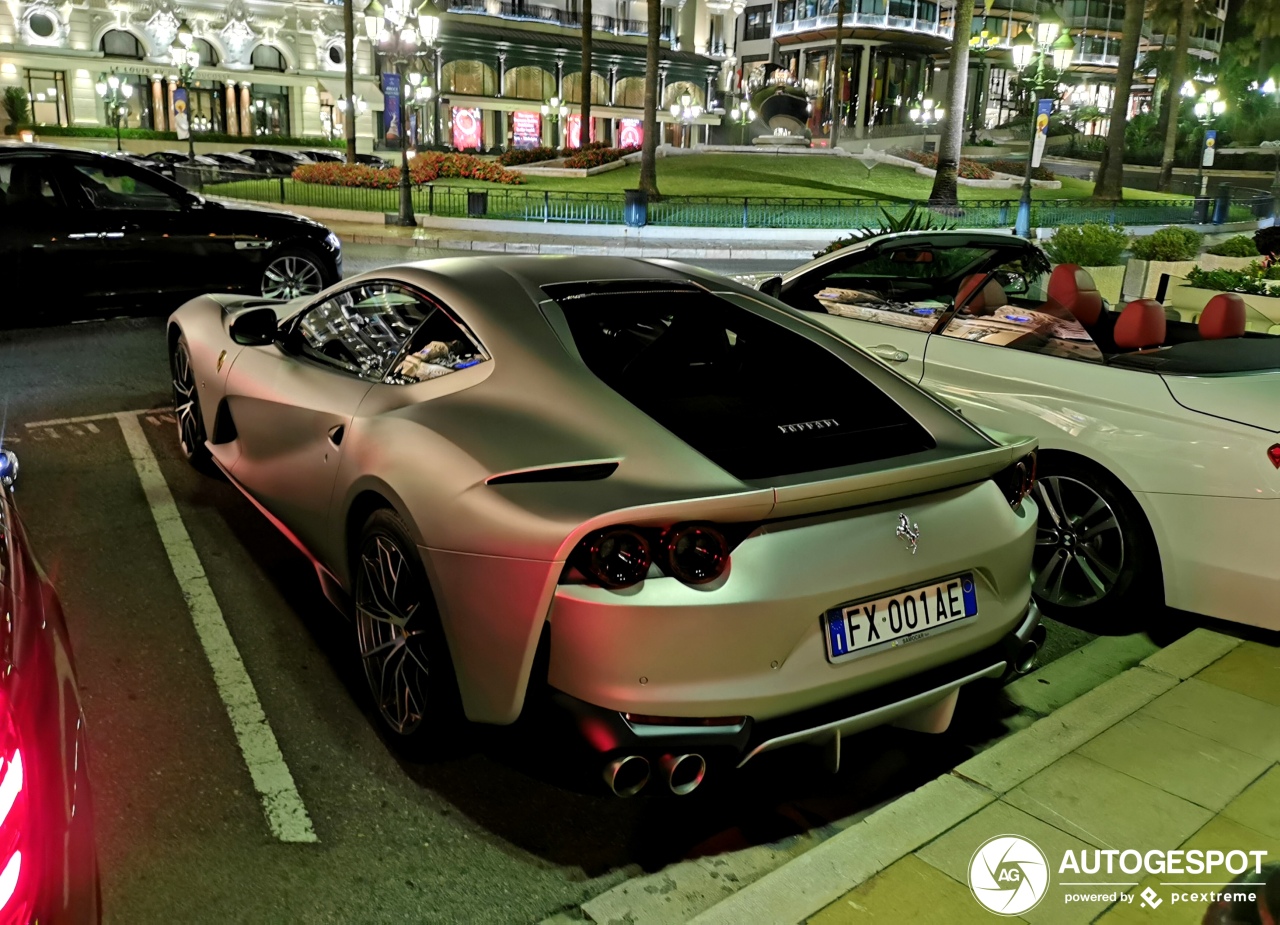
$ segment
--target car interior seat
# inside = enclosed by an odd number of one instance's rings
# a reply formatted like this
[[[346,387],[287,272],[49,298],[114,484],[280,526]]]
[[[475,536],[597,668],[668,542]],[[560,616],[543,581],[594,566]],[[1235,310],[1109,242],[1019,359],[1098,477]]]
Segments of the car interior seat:
[[[1113,337],[1116,348],[1120,351],[1143,351],[1161,346],[1166,338],[1167,326],[1165,313],[1162,305],[1153,299],[1139,299],[1127,304],[1116,322]]]
[[[965,313],[971,315],[991,315],[999,308],[1009,303],[1003,288],[993,279],[987,279],[988,273],[975,273],[965,278],[958,289],[955,304],[960,305]],[[988,281],[983,284],[984,278]]]
[[[1246,305],[1242,297],[1235,293],[1220,293],[1212,298],[1203,310],[1198,323],[1200,338],[1206,340],[1241,337],[1245,334],[1247,326]]]
[[[1087,330],[1099,325],[1102,316],[1103,300],[1091,275],[1076,264],[1063,264],[1053,268],[1048,286],[1048,302],[1071,313]]]

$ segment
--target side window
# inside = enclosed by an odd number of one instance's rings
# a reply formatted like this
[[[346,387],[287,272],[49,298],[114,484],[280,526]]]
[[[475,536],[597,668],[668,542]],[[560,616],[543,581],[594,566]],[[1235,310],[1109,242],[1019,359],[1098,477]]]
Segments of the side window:
[[[37,159],[24,157],[0,162],[0,206],[20,210],[62,208],[66,205],[60,195],[48,164]]]
[[[1037,276],[1017,275],[1007,266],[992,274],[965,302],[961,309],[950,319],[942,332],[942,336],[1047,355],[1099,363],[1103,362],[1103,354],[1085,329],[1070,312],[1058,306],[1029,299],[1023,293],[1030,293],[1041,282]],[[974,286],[982,281],[974,279]]]
[[[298,320],[291,343],[296,352],[322,363],[360,377],[404,384],[437,378],[488,359],[462,327],[436,302],[395,283],[374,282],[344,290],[307,310]]]
[[[138,172],[133,171],[123,165],[104,163],[75,163],[75,174],[91,204],[95,209],[125,210],[178,211],[181,207],[179,200],[167,192],[155,186]]]

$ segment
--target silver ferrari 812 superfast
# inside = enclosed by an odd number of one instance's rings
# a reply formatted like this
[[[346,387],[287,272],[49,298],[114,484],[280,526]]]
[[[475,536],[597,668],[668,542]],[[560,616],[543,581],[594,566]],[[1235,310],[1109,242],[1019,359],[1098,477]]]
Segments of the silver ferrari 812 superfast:
[[[394,740],[437,742],[456,718],[510,725],[534,696],[566,711],[594,749],[613,792],[630,795],[649,783],[684,794],[699,786],[708,767],[741,765],[764,751],[799,742],[826,744],[838,764],[840,736],[886,722],[931,731],[946,729],[961,685],[1026,669],[1044,635],[1029,590],[1037,510],[1027,495],[1034,478],[1034,440],[988,435],[859,349],[769,296],[690,266],[617,258],[496,256],[440,259],[368,272],[308,298],[283,303],[210,294],[186,303],[169,319],[168,339],[182,450],[196,465],[216,465],[313,563],[330,599],[349,615],[372,697]]]

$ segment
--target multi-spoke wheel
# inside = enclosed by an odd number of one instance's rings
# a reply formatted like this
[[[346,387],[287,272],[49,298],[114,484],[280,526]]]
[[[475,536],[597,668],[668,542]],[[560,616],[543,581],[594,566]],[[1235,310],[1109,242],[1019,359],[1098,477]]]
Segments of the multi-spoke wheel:
[[[1034,492],[1039,511],[1033,563],[1033,592],[1041,608],[1052,616],[1119,619],[1137,622],[1163,603],[1157,555],[1148,527],[1135,501],[1105,473],[1080,466],[1048,464],[1039,474]]]
[[[191,465],[201,468],[206,466],[210,457],[205,441],[206,436],[189,349],[184,336],[179,336],[171,356],[171,367],[174,407],[181,452]]]
[[[292,299],[317,293],[324,288],[324,274],[318,259],[301,250],[286,250],[270,261],[263,273],[261,284],[261,294],[267,298]]]
[[[358,650],[371,695],[386,727],[398,737],[428,745],[427,738],[453,722],[457,715],[457,689],[450,659],[433,598],[419,554],[404,525],[392,511],[376,511],[366,524],[353,566]]]

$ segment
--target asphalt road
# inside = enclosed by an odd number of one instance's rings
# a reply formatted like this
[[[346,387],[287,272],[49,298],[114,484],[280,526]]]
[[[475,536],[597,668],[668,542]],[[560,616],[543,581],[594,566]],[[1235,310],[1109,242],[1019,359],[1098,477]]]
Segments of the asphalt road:
[[[575,905],[629,877],[686,858],[768,842],[858,814],[943,772],[1006,731],[1002,720],[1012,709],[993,686],[966,691],[952,729],[939,737],[881,729],[845,742],[846,765],[837,775],[825,772],[818,750],[794,749],[766,755],[739,773],[714,779],[688,798],[618,800],[599,792],[596,766],[566,742],[537,728],[478,729],[445,759],[423,765],[400,758],[379,736],[353,655],[353,630],[324,601],[307,564],[227,482],[192,471],[177,455],[161,318],[125,318],[0,332],[0,392],[5,438],[23,462],[18,503],[38,556],[60,590],[74,643],[87,712],[108,923],[334,922],[532,923]],[[193,545],[319,841],[309,844],[281,844],[269,829],[121,429],[121,415],[139,423]],[[1045,658],[1055,658],[1092,637],[1054,624]]]

